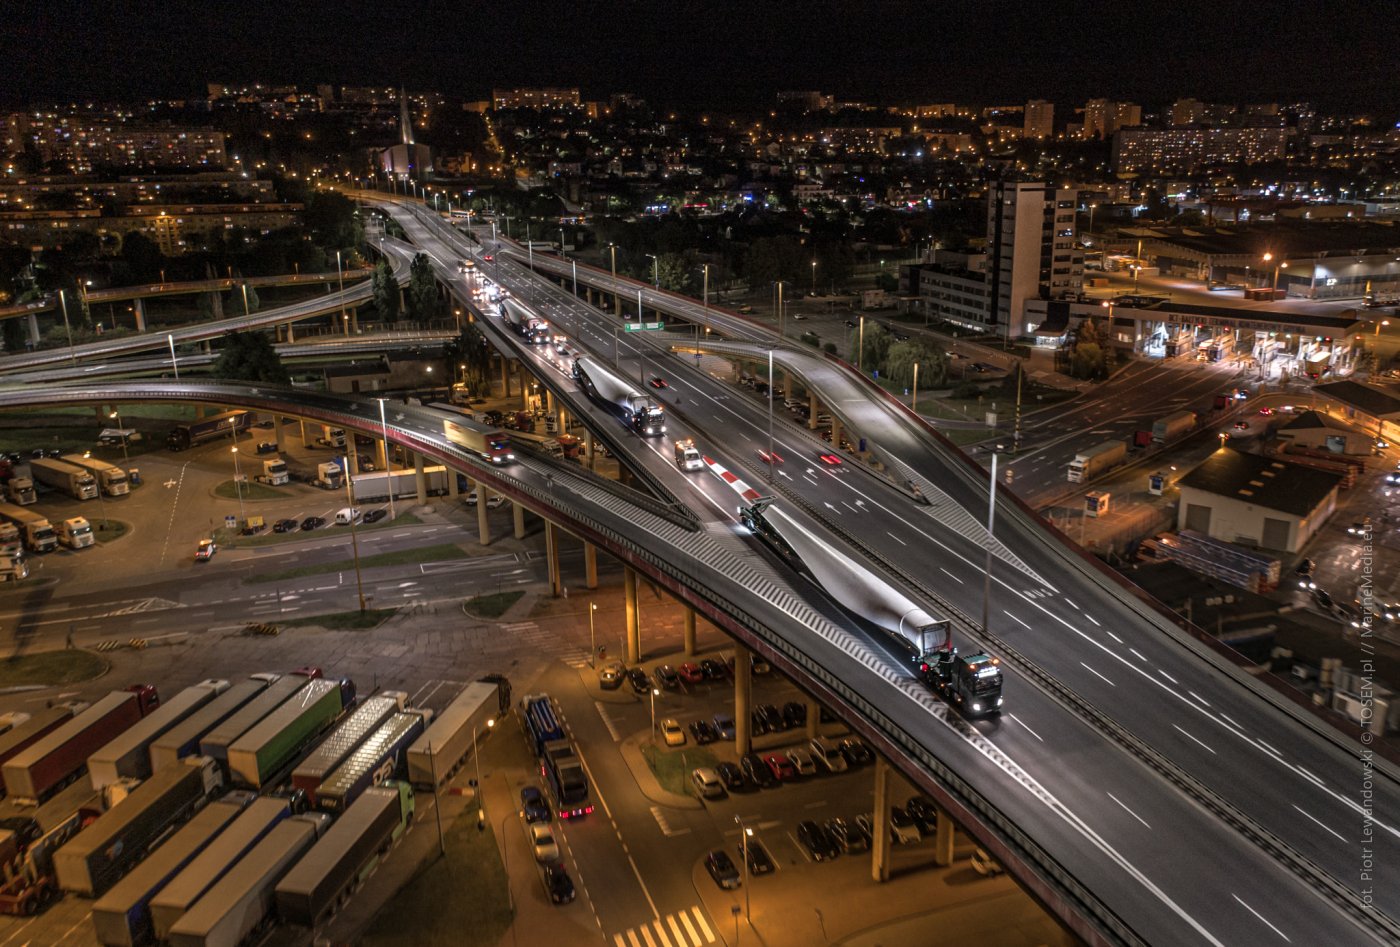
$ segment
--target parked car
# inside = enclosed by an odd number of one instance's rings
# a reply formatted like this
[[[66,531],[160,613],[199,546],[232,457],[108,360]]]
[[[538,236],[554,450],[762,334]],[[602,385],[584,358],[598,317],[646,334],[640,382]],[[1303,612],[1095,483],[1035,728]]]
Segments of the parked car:
[[[1004,868],[998,863],[982,848],[978,847],[975,850],[971,859],[971,866],[980,876],[991,877],[1004,873]]]
[[[845,772],[849,767],[849,763],[835,742],[827,738],[817,737],[809,741],[809,746],[816,764],[832,773]]]
[[[789,701],[783,705],[781,712],[783,721],[786,729],[795,729],[806,725],[807,714],[807,708],[805,704],[797,701]]]
[[[680,678],[673,666],[667,664],[656,667],[654,672],[654,676],[658,684],[663,688],[667,690],[677,690],[680,685]]]
[[[932,801],[923,796],[913,796],[906,802],[905,809],[908,813],[918,824],[923,833],[931,833],[935,831],[937,826],[937,808]]]
[[[706,676],[700,665],[693,662],[685,662],[676,669],[677,674],[687,683],[692,684],[697,684],[705,681]]]
[[[812,820],[804,820],[797,826],[797,837],[799,842],[808,852],[814,860],[819,862],[836,858],[839,854],[839,849],[830,836],[821,825]]]
[[[812,776],[817,774],[817,767],[810,753],[805,749],[799,747],[787,750],[785,754],[791,763],[799,776]]]
[[[915,819],[903,808],[896,805],[891,808],[890,824],[892,840],[898,844],[917,843],[923,838]]]
[[[686,742],[686,732],[675,718],[665,718],[660,725],[661,733],[666,746],[671,747],[683,746]]]
[[[725,663],[716,659],[708,658],[700,661],[700,666],[706,678],[710,680],[723,680],[728,678],[729,674],[729,669]]]
[[[703,799],[722,798],[727,794],[724,783],[716,770],[708,767],[701,767],[693,770],[691,774],[691,782],[699,796]]]
[[[367,524],[375,523],[386,517],[387,511],[383,508],[377,508],[367,511],[364,516],[363,522]]]
[[[766,849],[760,841],[750,837],[745,844],[742,840],[735,849],[741,858],[747,861],[749,874],[754,876],[772,873],[775,869],[775,864]]]
[[[721,712],[715,714],[712,719],[715,728],[721,740],[730,741],[734,740],[736,731],[735,723],[733,718],[728,712]]]
[[[741,876],[733,861],[724,850],[713,850],[705,857],[705,866],[707,871],[718,886],[726,890],[739,888],[741,884]]]
[[[554,838],[552,827],[546,823],[531,823],[529,827],[530,840],[536,861],[543,863],[557,862],[560,856],[558,845]]]
[[[745,776],[763,789],[774,788],[781,784],[759,753],[748,753],[741,759],[740,766]]]
[[[541,790],[535,786],[526,786],[521,789],[520,794],[521,806],[520,815],[529,823],[550,822],[552,815],[550,805]]]
[[[741,767],[734,763],[725,761],[718,764],[715,769],[728,792],[739,792],[744,791],[749,787],[749,783],[743,773]]]
[[[301,531],[311,531],[325,526],[325,521],[322,517],[316,516],[309,516],[302,520],[300,526]]]
[[[760,704],[755,708],[755,712],[763,721],[765,725],[765,732],[781,732],[787,728],[782,715],[774,704]]]
[[[840,817],[827,820],[824,827],[827,833],[843,854],[858,854],[868,851],[870,844],[865,835],[853,824]]]
[[[212,538],[199,539],[194,559],[198,562],[202,562],[210,560],[217,551],[217,546]]]
[[[634,693],[643,696],[650,694],[652,687],[650,679],[643,668],[631,668],[625,673]]]
[[[868,765],[874,761],[873,753],[870,748],[856,738],[845,738],[840,745],[840,752],[852,766]]]
[[[698,747],[715,742],[718,738],[718,733],[715,727],[707,721],[699,720],[690,723],[688,728],[692,738]]]
[[[504,496],[497,494],[493,494],[486,499],[486,506],[488,510],[496,509],[504,505],[506,501]],[[479,502],[479,494],[477,490],[473,490],[466,495],[465,500],[466,505],[471,506],[476,506]]]
[[[601,666],[598,671],[599,684],[601,688],[610,690],[619,688],[626,674],[626,670],[620,661],[611,661]]]
[[[273,530],[276,533],[284,533],[297,530],[299,523],[294,519],[285,518],[274,521]]]
[[[750,712],[751,722],[751,736],[762,736],[769,733],[769,726],[767,721],[763,715],[756,709]]]
[[[764,757],[764,762],[774,777],[781,782],[794,780],[797,776],[797,771],[785,754],[779,753],[770,753]]]
[[[543,868],[546,886],[550,894],[551,900],[554,904],[566,904],[571,902],[575,899],[576,893],[575,885],[562,864],[546,864]]]

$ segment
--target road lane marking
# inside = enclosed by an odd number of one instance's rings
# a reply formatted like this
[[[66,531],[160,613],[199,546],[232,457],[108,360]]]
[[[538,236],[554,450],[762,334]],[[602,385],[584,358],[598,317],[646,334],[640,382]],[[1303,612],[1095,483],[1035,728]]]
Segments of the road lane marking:
[[[940,567],[940,571],[944,572],[948,576],[953,579],[960,584],[965,584],[964,580],[960,578],[945,568]]]
[[[1206,700],[1199,695],[1194,692],[1188,690],[1188,694],[1197,700],[1205,706],[1209,707],[1210,705]]]
[[[1283,932],[1265,918],[1257,911],[1241,899],[1236,895],[1232,893],[1232,897],[1252,914],[1287,942],[1291,943],[1291,939],[1286,936]]]
[[[1101,627],[1100,623],[1089,614],[1085,613],[1085,618],[1091,622],[1097,627]]]
[[[1034,736],[1039,742],[1044,742],[1037,732],[1027,725],[1018,717],[1013,713],[1008,713],[1009,717],[1019,724]]]
[[[1168,673],[1166,671],[1159,668],[1158,671],[1161,675],[1174,684],[1179,684],[1179,681],[1173,677]]]
[[[1341,834],[1322,822],[1312,815],[1295,804],[1294,803],[1293,808],[1306,817],[1341,841],[1346,842],[1346,840]]]
[[[1088,670],[1096,676],[1108,683],[1112,686],[1116,686],[1111,680],[1084,662],[1080,662],[1083,667]]]
[[[1147,661],[1146,657],[1134,648],[1129,647],[1129,651],[1141,660],[1145,662]]]
[[[1152,827],[1136,813],[1128,807],[1112,793],[1108,792],[1107,794],[1111,799],[1143,825],[1149,829]]]
[[[1173,724],[1174,729],[1186,736],[1213,754],[1217,753],[1211,747],[1184,729],[1177,725]]]
[[[1029,630],[1031,626],[1015,615],[1004,609],[1003,610],[1004,614],[1011,618]]]
[[[906,546],[909,544],[891,532],[887,531],[887,535],[894,539],[902,545]]]
[[[1122,644],[1124,643],[1122,639],[1111,631],[1106,631],[1106,635],[1107,634],[1114,639],[1117,643]]]

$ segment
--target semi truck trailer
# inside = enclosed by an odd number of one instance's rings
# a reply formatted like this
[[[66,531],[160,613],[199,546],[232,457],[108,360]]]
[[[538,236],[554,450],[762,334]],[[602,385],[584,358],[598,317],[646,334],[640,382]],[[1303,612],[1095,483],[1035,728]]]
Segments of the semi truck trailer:
[[[573,376],[589,397],[619,417],[628,427],[641,436],[661,436],[666,430],[664,410],[659,403],[635,387],[627,380],[591,357],[579,357],[574,360]]]
[[[294,769],[291,777],[293,786],[305,792],[310,805],[315,807],[317,790],[322,782],[356,749],[375,731],[395,713],[405,709],[408,697],[404,692],[387,692],[366,699],[320,743],[316,750]]]
[[[74,706],[62,705],[35,711],[22,721],[14,722],[0,737],[0,768],[7,761],[69,720],[75,712]]]
[[[85,548],[94,545],[95,539],[91,525],[84,517],[71,517],[61,521],[55,531],[60,543],[68,548],[75,549]]]
[[[114,691],[8,760],[0,769],[9,797],[16,801],[36,804],[83,771],[88,756],[160,705],[157,689],[150,685],[135,685],[123,691]]]
[[[236,947],[264,924],[272,911],[276,885],[293,865],[330,827],[330,817],[320,813],[309,813],[291,817],[278,825],[191,907],[168,931],[167,939],[171,947]]]
[[[66,454],[61,459],[65,462],[87,471],[95,478],[100,489],[104,495],[112,497],[126,495],[131,491],[127,472],[120,467],[99,459],[79,454]]]
[[[502,716],[509,709],[509,685],[490,680],[472,682],[446,707],[437,714],[421,736],[410,747],[407,754],[408,778],[414,785],[425,788],[439,786],[454,774],[472,748],[473,732],[480,734],[487,732],[488,721]]]
[[[320,927],[373,869],[379,859],[402,834],[412,819],[415,806],[413,790],[405,781],[389,781],[365,791],[275,886],[274,893],[278,914],[289,923],[313,929]]]
[[[167,436],[167,448],[172,451],[184,450],[226,436],[235,436],[251,427],[252,413],[245,410],[234,410],[210,416],[191,422],[176,425]]]
[[[26,551],[37,553],[48,553],[58,546],[58,538],[50,523],[43,515],[13,504],[0,503],[0,520],[11,523],[20,531]]]
[[[91,755],[87,761],[89,777],[94,790],[100,792],[107,786],[123,779],[145,780],[152,774],[150,749],[154,741],[230,687],[228,680],[210,679],[182,690]]]
[[[317,792],[317,807],[328,812],[344,812],[364,790],[394,777],[401,772],[407,748],[421,735],[431,713],[425,710],[412,710],[397,713],[372,734],[334,771],[323,781]]]
[[[494,465],[501,466],[515,462],[515,455],[508,438],[503,432],[490,427],[473,425],[474,423],[464,419],[459,421],[451,420],[443,420],[444,434],[450,442]]]
[[[1195,413],[1190,411],[1179,411],[1155,420],[1152,427],[1153,444],[1162,445],[1173,442],[1191,431],[1196,425],[1197,417]]]
[[[255,481],[274,486],[289,484],[290,476],[288,467],[285,461],[279,457],[262,460],[262,474],[254,476]]]
[[[20,464],[11,468],[10,476],[5,485],[5,497],[9,502],[22,506],[34,504],[37,500],[37,494],[29,468],[27,464]]]
[[[152,844],[169,829],[200,808],[224,784],[217,764],[209,758],[193,757],[144,781],[119,803],[101,815],[54,854],[55,875],[61,889],[90,897],[101,895],[129,868],[141,859]]]
[[[237,740],[299,692],[306,683],[305,678],[290,673],[272,682],[244,706],[199,739],[199,754],[216,758],[227,770],[229,749]]]
[[[96,478],[87,470],[62,460],[47,458],[35,458],[30,461],[31,473],[35,481],[62,492],[75,499],[81,500],[96,499],[98,495],[98,486]]]
[[[154,938],[149,905],[152,897],[226,829],[255,797],[246,793],[233,793],[207,805],[95,902],[92,909],[92,920],[98,942],[106,947],[136,947]]]
[[[391,494],[396,498],[417,497],[417,477],[414,469],[394,471],[382,471],[353,475],[351,479],[351,491],[355,502],[375,502],[387,500]],[[449,491],[449,477],[455,477],[456,473],[440,465],[423,469],[425,495],[440,496]]]
[[[150,747],[150,761],[153,772],[175,763],[181,758],[196,754],[199,748],[199,740],[248,703],[280,676],[275,674],[257,674],[246,679],[235,682],[225,691],[153,741]]]
[[[1121,464],[1127,456],[1127,444],[1122,441],[1106,441],[1076,455],[1069,465],[1068,482],[1075,483],[1087,482]]]
[[[303,750],[336,720],[354,699],[354,684],[347,679],[339,681],[317,679],[305,682],[303,687],[288,700],[257,723],[228,747],[226,760],[231,782],[259,790],[274,776],[289,767]]]

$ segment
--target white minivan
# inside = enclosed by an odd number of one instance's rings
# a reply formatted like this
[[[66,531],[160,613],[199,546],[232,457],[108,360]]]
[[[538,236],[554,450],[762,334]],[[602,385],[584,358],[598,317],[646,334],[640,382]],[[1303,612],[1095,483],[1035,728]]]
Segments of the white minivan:
[[[335,516],[335,524],[342,526],[357,523],[362,519],[363,514],[361,508],[348,507],[338,510]]]

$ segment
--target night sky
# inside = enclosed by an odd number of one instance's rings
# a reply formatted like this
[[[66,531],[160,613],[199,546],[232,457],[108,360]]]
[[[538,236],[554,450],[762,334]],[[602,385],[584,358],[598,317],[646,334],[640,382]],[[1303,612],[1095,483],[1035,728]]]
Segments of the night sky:
[[[1229,0],[1128,3],[932,0],[780,3],[662,2],[491,2],[410,4],[393,0],[302,3],[232,0],[192,3],[133,3],[128,0],[19,0],[3,7],[9,16],[0,32],[0,61],[7,65],[0,96],[14,100],[201,95],[206,81],[395,84],[482,99],[494,84],[578,85],[590,99],[628,90],[661,104],[745,107],[771,103],[777,89],[820,89],[842,97],[888,103],[952,101],[992,104],[1042,97],[1069,105],[1097,95],[1150,105],[1180,96],[1232,102],[1309,100],[1335,111],[1400,111],[1394,40],[1397,29],[1393,2],[1275,4]]]

